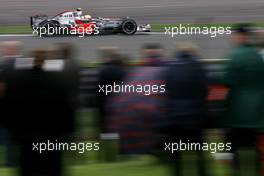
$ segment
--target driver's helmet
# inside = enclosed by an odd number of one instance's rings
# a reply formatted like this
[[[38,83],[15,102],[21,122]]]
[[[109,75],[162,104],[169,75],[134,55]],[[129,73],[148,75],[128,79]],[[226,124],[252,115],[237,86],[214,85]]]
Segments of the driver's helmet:
[[[82,9],[81,8],[77,8],[76,11],[79,17],[83,16],[82,15]]]
[[[88,15],[84,15],[84,20],[89,20],[93,17],[91,15],[87,14]]]

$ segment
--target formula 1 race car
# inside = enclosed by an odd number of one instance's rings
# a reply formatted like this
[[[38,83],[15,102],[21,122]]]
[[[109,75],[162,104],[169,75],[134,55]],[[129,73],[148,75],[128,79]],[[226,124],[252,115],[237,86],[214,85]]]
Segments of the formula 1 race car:
[[[152,27],[148,24],[138,25],[135,20],[128,17],[122,18],[111,18],[95,17],[93,18],[89,15],[82,15],[82,12],[80,8],[73,11],[66,11],[62,12],[51,18],[46,15],[39,15],[31,16],[31,26],[34,31],[33,32],[39,35],[48,36],[54,35],[69,34],[83,34],[81,35],[90,34],[116,34],[120,33],[128,35],[132,35],[138,32],[150,32]]]

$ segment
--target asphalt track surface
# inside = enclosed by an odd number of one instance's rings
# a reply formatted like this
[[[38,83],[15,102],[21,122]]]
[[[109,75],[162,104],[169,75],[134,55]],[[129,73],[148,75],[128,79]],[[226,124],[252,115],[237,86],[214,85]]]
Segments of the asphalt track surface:
[[[47,14],[51,16],[56,14],[64,10],[69,10],[78,7],[82,7],[84,11],[94,16],[114,16],[112,17],[121,16],[129,16],[134,18],[138,21],[144,23],[168,23],[191,22],[227,22],[250,21],[263,21],[264,17],[264,0],[0,0],[0,25],[7,24],[5,25],[18,24],[29,24],[29,16],[36,14]]]
[[[52,37],[45,38],[41,38],[37,36],[19,35],[14,35],[0,36],[0,41],[11,40],[17,40],[21,41],[25,43],[25,50],[28,52],[33,49],[40,48],[47,48],[52,47],[52,44],[62,42],[71,42],[75,46],[76,50],[76,58],[83,60],[95,60],[98,56],[97,48],[103,46],[116,46],[120,48],[120,52],[130,57],[130,59],[136,59],[140,58],[140,49],[144,43],[160,43],[164,48],[164,55],[167,57],[172,57],[175,50],[175,44],[182,41],[188,41],[196,43],[200,48],[200,54],[202,58],[222,58],[228,53],[231,46],[230,35],[224,35],[213,38],[209,36],[201,35],[180,35],[173,37],[166,35],[163,33],[152,33],[150,34],[137,34],[132,36],[120,35],[89,36],[82,37],[74,36]]]

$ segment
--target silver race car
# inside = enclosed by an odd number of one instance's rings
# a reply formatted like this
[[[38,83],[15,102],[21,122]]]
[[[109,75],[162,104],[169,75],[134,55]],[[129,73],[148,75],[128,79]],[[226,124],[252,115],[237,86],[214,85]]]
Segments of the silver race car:
[[[68,33],[66,34],[76,34],[80,33],[97,34],[116,34],[120,33],[128,35],[132,35],[138,32],[150,32],[151,28],[150,24],[138,25],[135,20],[128,17],[122,18],[114,18],[96,17],[92,17],[89,15],[82,15],[82,11],[79,7],[78,9],[71,11],[66,11],[62,12],[51,18],[46,15],[39,15],[31,16],[31,26],[34,31],[41,32],[46,35],[50,35],[61,34],[62,29]]]

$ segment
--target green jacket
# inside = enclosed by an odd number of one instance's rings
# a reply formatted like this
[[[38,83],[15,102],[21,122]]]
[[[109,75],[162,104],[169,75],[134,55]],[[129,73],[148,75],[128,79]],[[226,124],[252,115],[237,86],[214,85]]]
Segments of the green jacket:
[[[264,63],[256,48],[251,45],[243,45],[238,47],[233,51],[229,57],[230,61],[227,62],[226,67],[225,83],[229,86],[230,90],[227,99],[227,113],[224,120],[225,124],[229,127],[236,128],[249,128],[264,129],[264,67]]]

